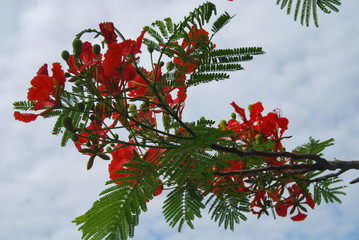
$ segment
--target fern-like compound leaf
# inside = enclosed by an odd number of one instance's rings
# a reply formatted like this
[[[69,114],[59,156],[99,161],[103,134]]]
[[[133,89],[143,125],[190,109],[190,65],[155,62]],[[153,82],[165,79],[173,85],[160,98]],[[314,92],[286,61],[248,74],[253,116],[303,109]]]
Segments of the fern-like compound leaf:
[[[231,21],[230,20],[236,15],[231,16],[226,12],[219,16],[217,20],[213,23],[212,28],[213,35],[215,34],[227,24]]]
[[[34,105],[32,101],[17,101],[13,103],[13,105],[14,109],[19,110],[27,111],[32,110],[34,109]]]
[[[314,186],[314,200],[319,206],[321,203],[323,198],[326,203],[330,202],[332,203],[335,201],[339,203],[341,203],[341,201],[338,195],[346,195],[346,193],[342,191],[340,191],[346,187],[346,186],[331,187],[331,185],[341,182],[343,180],[341,180],[337,178],[332,178],[334,179],[328,179],[324,181],[317,182]]]
[[[173,191],[168,194],[167,198],[164,203],[163,208],[163,213],[167,222],[169,222],[170,227],[175,227],[178,223],[178,231],[180,232],[185,222],[190,228],[194,229],[194,226],[192,222],[196,217],[201,218],[201,210],[205,207],[202,202],[203,198],[201,194],[193,183],[189,182],[185,185],[176,187]]]
[[[83,234],[82,239],[91,240],[114,239],[126,240],[134,236],[134,228],[138,225],[140,212],[147,210],[146,199],[152,199],[155,191],[158,185],[158,177],[152,164],[138,157],[131,158],[131,162],[124,164],[125,169],[116,171],[123,177],[106,182],[111,186],[100,194],[100,199],[94,203],[92,207],[83,215],[73,220],[77,225],[81,225],[79,229]]]
[[[294,18],[295,22],[300,14],[300,21],[302,25],[306,24],[308,28],[310,24],[311,15],[314,21],[315,26],[319,28],[317,12],[317,6],[323,12],[328,14],[332,11],[338,12],[339,10],[337,6],[341,6],[341,1],[339,0],[297,0],[295,5]],[[292,6],[294,2],[293,0],[277,0],[276,4],[280,6],[283,10],[286,6],[287,8],[287,14],[290,15],[291,13]]]
[[[234,226],[240,223],[240,219],[246,222],[247,218],[243,213],[249,212],[249,202],[247,196],[243,193],[237,191],[233,191],[234,195],[229,194],[225,194],[213,195],[207,200],[206,205],[210,206],[209,210],[212,214],[211,219],[218,222],[219,226],[223,225],[225,229],[229,228],[230,230],[234,231]]]

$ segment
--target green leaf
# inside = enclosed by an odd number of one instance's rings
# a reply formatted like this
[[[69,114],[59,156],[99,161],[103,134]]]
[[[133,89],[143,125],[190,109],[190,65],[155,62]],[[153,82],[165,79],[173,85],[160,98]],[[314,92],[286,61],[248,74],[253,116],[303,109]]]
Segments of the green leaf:
[[[202,83],[207,83],[215,80],[216,81],[228,79],[231,77],[228,74],[224,73],[193,73],[190,78],[187,82],[187,87],[196,86]]]
[[[249,212],[249,202],[248,197],[245,193],[238,192],[234,195],[226,194],[217,195],[213,195],[207,200],[206,205],[210,205],[209,212],[212,212],[211,220],[218,221],[219,226],[223,225],[225,229],[229,228],[230,230],[234,231],[234,226],[240,222],[240,218],[244,221],[248,220],[243,213]]]
[[[297,0],[296,3],[294,16],[294,20],[296,21],[300,12],[301,20],[301,24],[303,25],[305,20],[305,22],[307,27],[309,27],[310,23],[310,19],[312,15],[314,21],[315,27],[319,27],[318,21],[317,10],[317,6],[322,11],[327,14],[331,13],[331,10],[337,12],[340,10],[336,7],[341,5],[341,1],[339,0]],[[290,15],[291,13],[292,6],[294,2],[293,0],[277,0],[276,4],[280,6],[283,10],[286,6],[287,8],[287,14]]]
[[[134,228],[138,225],[140,212],[147,210],[146,199],[152,199],[158,184],[158,177],[155,170],[151,164],[140,158],[133,157],[130,164],[123,165],[126,167],[131,167],[131,169],[124,169],[117,171],[123,174],[123,177],[106,182],[110,187],[103,191],[100,195],[101,196],[85,214],[76,218],[73,222],[80,226],[79,230],[83,233],[82,239],[100,240],[103,239],[115,239],[126,240],[134,236]]]
[[[34,109],[34,105],[32,101],[17,101],[13,103],[13,105],[14,109],[19,110],[27,111],[32,110]]]
[[[195,217],[201,218],[201,214],[200,210],[205,207],[202,203],[203,198],[201,194],[193,183],[188,182],[183,186],[179,186],[169,193],[164,203],[163,208],[163,213],[166,220],[171,227],[175,227],[178,223],[178,231],[180,232],[182,228],[185,221],[189,227],[193,229],[194,227],[192,222]]]
[[[323,198],[326,203],[332,202],[331,203],[335,201],[339,203],[341,203],[341,201],[338,196],[339,195],[346,195],[346,193],[339,190],[341,190],[347,187],[345,186],[333,187],[329,187],[332,185],[340,182],[343,180],[336,178],[332,178],[334,179],[328,179],[324,181],[317,182],[314,186],[314,201],[319,205],[320,205]]]
[[[313,139],[315,138],[310,137],[308,143],[302,145],[295,148],[294,152],[299,153],[305,154],[306,153],[315,154],[319,156],[323,156],[322,151],[326,148],[330,146],[333,146],[335,141],[333,138],[323,141]]]
[[[149,26],[145,26],[145,28],[148,34],[157,40],[158,43],[163,44],[164,44],[164,41],[161,35],[162,34],[159,34],[156,30]]]
[[[226,12],[217,18],[217,19],[213,24],[211,29],[213,33],[213,35],[215,34],[227,24],[231,21],[230,20],[236,15],[232,16],[231,16]]]

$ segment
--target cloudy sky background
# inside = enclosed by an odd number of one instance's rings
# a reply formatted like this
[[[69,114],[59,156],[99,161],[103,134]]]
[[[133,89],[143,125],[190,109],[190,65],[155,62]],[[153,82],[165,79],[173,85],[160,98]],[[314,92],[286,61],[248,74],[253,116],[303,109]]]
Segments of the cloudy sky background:
[[[0,239],[23,240],[40,240],[81,239],[81,234],[71,221],[86,211],[96,199],[108,178],[107,162],[97,161],[91,171],[86,171],[87,158],[78,153],[71,144],[65,148],[60,147],[60,137],[50,135],[54,120],[39,119],[35,122],[27,124],[15,121],[13,117],[12,102],[25,99],[32,78],[43,64],[61,61],[60,53],[64,49],[71,50],[71,43],[75,34],[86,28],[97,28],[99,22],[112,21],[126,37],[136,39],[143,27],[156,20],[171,16],[175,21],[180,19],[203,1],[187,0],[134,0],[130,1],[112,0],[101,1],[85,0],[1,0],[0,26],[1,33],[0,42],[0,104],[2,115],[0,153]],[[307,28],[294,21],[276,6],[274,1],[215,0],[219,13],[226,11],[237,16],[215,38],[218,48],[228,48],[254,46],[262,46],[266,54],[244,64],[246,70],[233,74],[231,79],[225,82],[207,84],[190,90],[184,116],[185,121],[197,120],[202,116],[215,120],[228,119],[233,110],[229,104],[233,100],[243,107],[262,100],[266,113],[279,106],[290,121],[288,133],[294,137],[284,143],[288,150],[307,141],[309,136],[324,140],[334,137],[337,144],[324,152],[327,159],[359,160],[359,15],[359,3],[355,0],[344,0],[340,12],[325,16],[319,14],[320,28]],[[288,217],[275,220],[271,217],[264,217],[259,220],[250,214],[248,221],[238,225],[235,232],[222,230],[203,212],[204,217],[195,222],[196,230],[186,228],[180,234],[166,224],[161,213],[162,196],[158,197],[149,204],[149,211],[141,216],[134,239],[162,240],[193,239],[298,239],[356,239],[359,234],[359,184],[348,187],[342,204],[323,204],[310,211],[306,221],[294,224]],[[358,172],[352,171],[343,175],[344,184],[359,176]]]

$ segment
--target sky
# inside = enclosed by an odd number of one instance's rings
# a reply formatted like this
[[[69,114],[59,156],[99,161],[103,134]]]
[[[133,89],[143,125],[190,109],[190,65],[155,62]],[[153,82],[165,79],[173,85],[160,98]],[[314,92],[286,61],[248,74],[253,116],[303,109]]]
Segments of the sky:
[[[55,119],[41,119],[27,124],[13,120],[13,101],[25,100],[31,80],[44,63],[62,62],[60,55],[63,49],[70,50],[75,34],[86,28],[97,28],[100,22],[112,21],[125,37],[134,39],[138,37],[143,26],[170,16],[176,22],[204,1],[190,0],[134,0],[130,1],[114,0],[99,1],[91,0],[1,0],[0,27],[1,32],[0,43],[0,106],[2,114],[0,153],[0,239],[23,240],[42,240],[81,239],[81,233],[71,221],[86,211],[97,198],[108,178],[107,162],[98,160],[90,171],[86,170],[87,157],[83,156],[70,144],[64,148],[60,147],[60,138],[50,134]],[[260,101],[264,104],[265,113],[279,107],[290,122],[287,134],[294,136],[283,143],[289,150],[306,142],[310,136],[323,140],[334,138],[337,143],[325,151],[324,157],[330,160],[359,160],[359,63],[359,3],[355,0],[344,0],[339,12],[328,15],[319,14],[319,28],[302,26],[278,7],[274,1],[214,0],[219,13],[227,11],[236,17],[213,39],[219,48],[262,46],[266,54],[244,64],[245,70],[232,74],[229,80],[202,85],[189,90],[183,117],[185,121],[194,121],[202,116],[215,120],[228,119],[233,110],[230,104],[233,100],[241,107]],[[322,204],[309,212],[306,221],[294,223],[288,218],[263,217],[258,220],[254,215],[248,215],[248,220],[239,224],[234,232],[218,227],[205,210],[202,218],[195,221],[195,231],[187,227],[180,233],[168,226],[162,215],[161,205],[166,197],[160,196],[149,202],[149,211],[140,216],[140,225],[136,228],[134,239],[163,240],[198,239],[264,239],[268,240],[299,239],[344,239],[355,240],[359,234],[359,211],[357,202],[359,198],[359,184],[349,185],[350,181],[359,176],[359,171],[351,171],[342,175],[344,185],[348,185],[342,204]]]

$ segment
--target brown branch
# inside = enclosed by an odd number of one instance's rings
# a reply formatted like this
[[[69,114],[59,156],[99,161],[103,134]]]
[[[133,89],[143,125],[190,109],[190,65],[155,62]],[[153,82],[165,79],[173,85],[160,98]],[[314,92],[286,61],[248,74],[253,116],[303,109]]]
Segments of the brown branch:
[[[247,174],[251,174],[268,171],[285,170],[296,172],[303,172],[319,170],[319,171],[328,170],[333,171],[339,169],[341,170],[336,173],[326,175],[312,180],[313,181],[320,181],[325,180],[329,178],[338,176],[348,170],[354,169],[359,170],[359,161],[345,161],[339,160],[329,161],[317,155],[313,154],[302,154],[287,152],[269,152],[253,150],[249,151],[243,151],[233,147],[227,147],[215,144],[209,145],[212,149],[221,151],[229,153],[233,153],[241,157],[250,156],[275,157],[282,157],[296,159],[308,159],[313,160],[317,163],[311,164],[296,164],[274,165],[263,167],[249,169],[237,170],[222,172],[215,172],[214,174],[221,176],[242,175]],[[359,182],[359,178],[358,178],[349,183],[354,183]]]
[[[350,169],[343,169],[341,170],[336,173],[329,174],[325,175],[324,176],[309,180],[309,182],[318,182],[323,181],[330,178],[339,176],[341,174],[347,171],[348,170]]]

